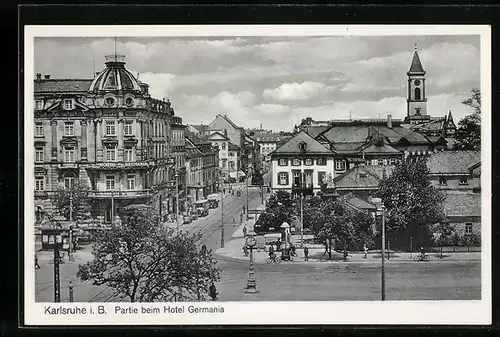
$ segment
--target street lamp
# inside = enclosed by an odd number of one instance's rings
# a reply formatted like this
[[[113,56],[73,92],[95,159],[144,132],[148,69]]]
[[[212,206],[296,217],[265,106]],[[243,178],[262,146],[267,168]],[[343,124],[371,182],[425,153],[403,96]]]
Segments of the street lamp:
[[[385,206],[382,204],[381,199],[377,199],[381,201],[379,202],[380,206],[377,207],[377,213],[382,216],[381,231],[381,252],[382,256],[381,273],[381,297],[382,301],[385,301]]]
[[[178,180],[179,176],[177,172],[175,173],[176,185],[176,214],[177,232],[179,233],[180,226],[179,221],[179,182]]]
[[[220,190],[221,196],[221,248],[224,248],[224,201],[223,203],[224,198],[223,183],[223,178],[222,171],[221,169],[219,170],[220,176],[220,180],[221,186]]]
[[[304,227],[303,220],[303,194],[301,194],[300,197],[300,216],[301,234],[301,243],[302,249],[304,246],[303,231]]]
[[[245,293],[257,293],[255,275],[253,265],[253,251],[257,242],[256,238],[256,234],[252,229],[247,235],[246,240],[246,244],[250,250],[250,253],[249,270]]]

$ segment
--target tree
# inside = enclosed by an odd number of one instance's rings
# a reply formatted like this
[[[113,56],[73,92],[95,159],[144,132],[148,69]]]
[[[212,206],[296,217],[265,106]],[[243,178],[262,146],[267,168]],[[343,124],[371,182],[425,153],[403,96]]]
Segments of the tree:
[[[177,233],[169,229],[165,229],[158,226],[157,215],[151,207],[145,205],[135,206],[123,209],[121,215],[121,224],[113,224],[110,229],[98,231],[95,236],[95,243],[93,247],[94,260],[79,266],[77,276],[83,281],[90,281],[95,285],[102,285],[110,287],[117,296],[126,297],[132,302],[144,302],[182,300],[190,301],[197,300],[205,300],[210,285],[220,280],[220,270],[215,267],[216,263],[213,258],[211,251],[203,252],[197,249],[197,243],[201,237],[201,233],[189,234],[185,232]]]
[[[350,248],[353,250],[362,250],[365,243],[369,247],[373,245],[374,241],[373,226],[375,221],[374,217],[369,214],[365,212],[357,211],[353,211],[352,214],[353,218],[352,218],[354,234],[351,238],[350,243]]]
[[[416,158],[403,160],[397,163],[391,175],[380,182],[379,189],[379,193],[387,210],[386,232],[389,239],[394,243],[394,247],[398,246],[401,248],[406,246],[412,236],[414,242],[422,244],[429,244],[431,237],[430,226],[437,223],[441,223],[447,221],[444,212],[443,203],[445,199],[445,195],[440,191],[431,185],[428,175],[429,171],[426,163],[426,159],[418,157]]]
[[[448,221],[443,221],[445,222],[438,223],[433,226],[432,227],[432,231],[434,234],[434,244],[440,247],[440,258],[443,258],[443,246],[451,244],[454,232],[453,228]]]
[[[55,208],[57,213],[69,220],[70,218],[70,210],[71,208],[73,221],[87,218],[90,213],[92,201],[89,197],[90,186],[84,181],[77,178],[69,188],[63,184],[59,184],[56,188],[53,198]]]
[[[258,230],[266,232],[271,230],[268,228],[274,228],[274,231],[280,231],[280,227],[283,222],[291,223],[294,218],[297,214],[297,201],[292,197],[290,193],[283,191],[279,191],[270,197],[266,203],[266,209],[264,213],[260,215],[255,225]]]
[[[473,113],[464,117],[464,118],[459,121],[457,131],[455,136],[456,140],[455,149],[462,150],[480,150],[481,140],[481,94],[479,89],[475,88],[471,90],[472,96],[461,103],[468,106],[473,109]]]

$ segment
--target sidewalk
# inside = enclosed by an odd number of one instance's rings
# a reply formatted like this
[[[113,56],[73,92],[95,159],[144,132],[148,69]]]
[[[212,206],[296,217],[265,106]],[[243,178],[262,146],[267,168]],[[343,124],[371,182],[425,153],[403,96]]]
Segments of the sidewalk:
[[[88,245],[84,245],[79,249],[74,252],[73,251],[74,261],[69,261],[68,255],[66,251],[64,253],[65,257],[64,259],[66,264],[82,264],[93,260],[92,249],[92,245],[90,244]],[[35,244],[35,252],[38,258],[39,264],[53,263],[54,255],[54,250],[41,250],[41,243],[37,242]]]
[[[304,261],[304,253],[302,249],[296,248],[297,255],[292,262],[293,264],[322,263],[380,263],[381,259],[381,252],[368,252],[366,260],[363,253],[349,253],[347,262],[343,262],[343,254],[338,252],[332,252],[332,260],[328,260],[328,254],[324,254],[324,249],[312,248],[309,249],[309,261]],[[242,226],[235,233],[232,240],[228,241],[224,248],[220,248],[216,250],[215,254],[222,257],[244,261],[248,261],[249,257],[244,255],[243,248],[245,241],[243,237]],[[442,259],[438,253],[430,253],[430,262],[449,261],[481,261],[481,253],[474,252],[468,253],[448,253],[444,254]],[[389,259],[386,259],[386,263],[401,262],[413,262],[412,258],[419,254],[418,252],[411,253],[401,252],[391,252]],[[253,254],[254,258],[254,263],[265,263],[268,256],[268,252],[254,250]],[[282,261],[282,263],[291,263],[288,261]]]

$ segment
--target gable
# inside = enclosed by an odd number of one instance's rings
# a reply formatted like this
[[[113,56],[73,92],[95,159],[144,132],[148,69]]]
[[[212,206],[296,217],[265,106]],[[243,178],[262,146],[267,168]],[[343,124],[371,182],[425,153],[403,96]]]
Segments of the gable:
[[[333,180],[336,188],[346,189],[350,188],[355,189],[371,189],[378,188],[379,183],[381,179],[372,174],[364,169],[364,166],[357,166],[338,176]]]
[[[362,152],[366,154],[372,154],[370,153],[377,154],[381,153],[386,154],[401,154],[401,151],[398,150],[388,144],[387,141],[383,140],[378,140],[380,141],[376,141],[372,142],[360,150]]]
[[[287,141],[272,153],[284,153],[321,154],[332,154],[332,152],[304,131],[302,131],[297,134]]]
[[[211,141],[228,141],[228,138],[226,137],[222,134],[218,132],[214,132],[208,136],[208,140]]]

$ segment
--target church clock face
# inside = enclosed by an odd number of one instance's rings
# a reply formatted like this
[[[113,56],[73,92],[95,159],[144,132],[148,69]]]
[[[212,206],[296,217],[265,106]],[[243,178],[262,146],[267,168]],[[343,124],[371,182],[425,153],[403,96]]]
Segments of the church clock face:
[[[416,79],[418,80],[414,80],[416,81],[414,82],[416,86],[419,86],[421,84],[420,80]]]

